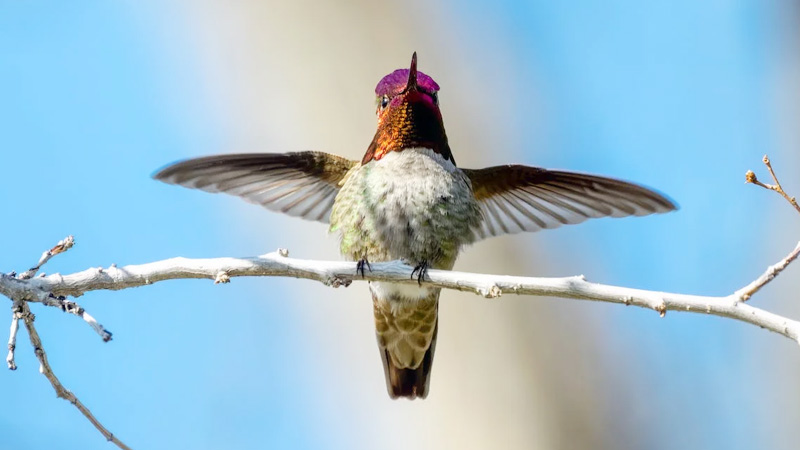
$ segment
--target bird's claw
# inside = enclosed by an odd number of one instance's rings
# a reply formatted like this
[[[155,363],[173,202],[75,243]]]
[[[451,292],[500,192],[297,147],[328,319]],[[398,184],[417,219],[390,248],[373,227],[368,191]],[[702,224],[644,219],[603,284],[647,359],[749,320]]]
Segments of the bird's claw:
[[[357,266],[356,273],[360,273],[362,277],[363,279],[365,275],[365,268],[371,272],[372,272],[372,269],[370,264],[366,257],[364,257],[357,262]]]
[[[427,272],[429,268],[429,264],[426,260],[422,260],[417,266],[415,266],[411,274],[410,279],[414,279],[416,274],[417,280],[420,287],[422,282],[427,275]]]

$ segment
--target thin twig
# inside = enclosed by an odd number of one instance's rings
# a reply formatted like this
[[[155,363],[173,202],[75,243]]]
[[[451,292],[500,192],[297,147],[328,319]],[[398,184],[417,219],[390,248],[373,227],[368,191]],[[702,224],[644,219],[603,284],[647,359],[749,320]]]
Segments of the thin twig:
[[[18,276],[21,279],[29,279],[36,275],[39,269],[45,264],[54,256],[69,250],[74,244],[74,237],[71,235],[60,241],[52,248],[44,252],[35,266]]]
[[[777,263],[768,267],[766,271],[758,278],[746,286],[735,293],[742,302],[746,301],[764,286],[771,281],[793,261],[800,255],[800,242],[786,257]],[[746,171],[746,183],[754,184],[763,188],[777,192],[785,199],[800,213],[800,207],[795,197],[791,197],[785,192],[776,175],[768,156],[765,154],[762,160],[766,166],[775,184],[774,185],[766,184],[758,180],[757,177],[753,171]]]
[[[109,342],[112,338],[112,333],[107,330],[88,313],[85,309],[75,302],[69,301],[63,296],[50,295],[42,303],[47,306],[56,307],[63,311],[80,317],[101,337],[104,342]]]
[[[771,162],[767,155],[764,155],[763,162],[766,166],[775,184],[774,185],[766,184],[758,180],[754,172],[750,171],[746,171],[746,182],[754,184],[763,188],[777,192],[793,206],[798,213],[800,213],[800,207],[795,197],[790,197],[783,189],[772,167]]]
[[[91,412],[72,392],[65,388],[55,374],[50,366],[39,335],[34,325],[35,317],[30,310],[26,302],[21,302],[21,316],[28,332],[36,356],[40,362],[40,371],[50,382],[56,392],[57,396],[66,400],[75,406],[95,427],[109,441],[113,443],[122,449],[131,450],[128,446],[123,443],[117,438],[96,419]]]
[[[10,327],[10,335],[8,343],[7,365],[10,370],[16,370],[17,368],[15,361],[15,356],[16,340],[19,327],[19,322],[21,311],[21,302],[14,302],[12,306],[12,319]]]
[[[779,274],[793,261],[800,255],[800,243],[799,241],[795,248],[783,259],[777,263],[768,267],[768,269],[758,278],[734,294],[742,301],[746,301],[757,292],[765,285],[771,281]]]

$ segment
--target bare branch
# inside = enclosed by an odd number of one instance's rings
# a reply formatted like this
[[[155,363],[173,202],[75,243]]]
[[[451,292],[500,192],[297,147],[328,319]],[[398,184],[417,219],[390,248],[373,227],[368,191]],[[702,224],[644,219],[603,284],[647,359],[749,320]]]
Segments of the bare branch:
[[[6,360],[9,370],[16,370],[17,368],[15,361],[15,356],[16,340],[19,327],[19,322],[21,311],[21,302],[14,302],[12,309],[12,319],[10,329],[10,335],[8,343],[8,352]]]
[[[65,312],[81,317],[106,343],[112,339],[112,333],[104,328],[96,319],[88,313],[81,306],[74,302],[67,301],[64,296],[57,296],[49,292],[46,296],[41,296],[37,301],[49,306],[58,308]],[[17,276],[14,272],[3,276],[13,279],[28,280],[34,277],[40,268],[50,260],[54,256],[64,252],[72,248],[74,243],[74,236],[70,235],[60,241],[53,247],[42,254],[36,266]],[[7,360],[10,367],[13,362],[13,353],[11,349]],[[26,299],[15,299],[15,301],[21,301]],[[14,328],[13,320],[12,323],[12,332]],[[9,349],[12,343],[9,342]],[[97,270],[103,271],[99,267]]]
[[[18,278],[23,279],[29,279],[36,275],[39,269],[45,264],[54,256],[69,250],[74,244],[74,237],[71,235],[60,241],[52,248],[44,252],[36,265],[27,271],[19,275]]]
[[[755,280],[734,294],[742,301],[746,301],[765,285],[771,281],[793,261],[800,255],[800,242],[784,259],[773,265],[768,267],[765,273]],[[763,188],[777,192],[785,199],[800,213],[800,207],[795,197],[791,197],[785,192],[778,179],[775,173],[768,156],[765,154],[762,160],[766,166],[775,184],[771,185],[760,182],[754,172],[749,170],[746,173],[746,183],[754,184]]]
[[[19,280],[0,274],[0,293],[14,299],[44,302],[52,295],[76,297],[93,290],[115,290],[147,285],[166,280],[203,278],[215,281],[243,276],[284,276],[316,280],[333,287],[345,286],[357,280],[415,283],[410,277],[413,268],[400,262],[372,263],[372,272],[356,276],[356,262],[317,261],[289,258],[276,253],[256,257],[203,259],[176,258],[140,265],[132,265],[119,268],[113,266],[105,270],[91,269],[65,276],[55,275],[27,280]],[[710,297],[642,290],[587,282],[582,276],[559,278],[518,277],[437,270],[431,269],[425,282],[428,286],[471,292],[490,298],[506,294],[520,294],[591,300],[630,305],[651,309],[663,315],[668,311],[683,311],[728,317],[765,328],[797,341],[800,334],[800,322],[795,321],[743,303],[741,299],[745,291],[740,291],[726,296]]]
[[[101,337],[104,342],[109,342],[112,338],[112,333],[107,330],[90,315],[85,309],[75,302],[69,301],[63,296],[56,296],[51,294],[41,302],[47,306],[56,307],[63,311],[80,317]]]
[[[130,448],[118,439],[96,419],[88,408],[70,391],[64,387],[54,373],[49,363],[40,338],[34,324],[35,317],[26,302],[21,302],[21,316],[28,332],[36,356],[40,362],[40,371],[50,382],[56,392],[57,396],[66,400],[74,405],[103,435],[107,440],[113,443],[122,449],[130,450]]]
[[[772,167],[771,162],[767,155],[764,155],[763,162],[766,166],[775,184],[773,185],[763,183],[759,181],[753,171],[746,171],[746,183],[751,183],[766,189],[772,190],[778,193],[792,205],[799,214],[800,212],[800,206],[794,197],[790,197],[783,189]]]
[[[777,263],[771,266],[758,278],[746,286],[735,293],[734,295],[742,301],[746,301],[754,294],[758,291],[765,285],[771,281],[793,261],[800,255],[800,243],[799,241],[795,248],[783,259]]]
[[[24,322],[36,355],[40,362],[40,372],[44,374],[56,391],[58,397],[65,399],[74,405],[107,439],[123,449],[130,449],[126,445],[113,436],[72,393],[63,386],[53,372],[48,361],[39,336],[34,324],[34,316],[31,312],[25,298],[20,298],[9,296],[13,301],[10,334],[8,345],[9,352],[6,359],[9,369],[16,370],[15,357],[16,340],[20,318]],[[63,311],[82,317],[105,341],[111,340],[111,333],[106,330],[90,315],[76,303],[67,301],[65,297],[49,293],[36,299],[45,305],[58,307]],[[73,236],[68,236],[51,249],[43,253],[36,266],[17,276],[13,273],[1,276],[3,280],[24,283],[29,282],[36,274],[40,268],[54,256],[64,252],[74,246],[74,240]]]

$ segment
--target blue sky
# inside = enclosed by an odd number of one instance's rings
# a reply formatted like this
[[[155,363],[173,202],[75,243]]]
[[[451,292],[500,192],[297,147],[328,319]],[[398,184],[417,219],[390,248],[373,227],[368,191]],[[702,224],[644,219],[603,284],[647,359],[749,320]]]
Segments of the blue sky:
[[[585,0],[576,2],[438,3],[437,31],[416,38],[415,44],[461,55],[469,50],[513,56],[515,70],[498,78],[514,82],[479,94],[511,106],[501,118],[516,147],[500,157],[531,164],[607,174],[655,186],[681,204],[680,213],[634,220],[605,220],[512,241],[525,248],[536,247],[552,261],[548,275],[570,275],[576,269],[603,283],[719,296],[740,287],[791,249],[795,236],[773,232],[759,216],[792,220],[777,197],[742,183],[747,168],[761,173],[760,157],[768,151],[788,181],[797,162],[781,145],[775,83],[782,68],[779,4],[759,1],[651,2]],[[3,106],[0,110],[0,202],[4,210],[0,234],[0,271],[23,270],[33,264],[41,252],[68,234],[76,235],[77,247],[53,260],[43,271],[67,273],[101,265],[143,263],[176,256],[199,257],[257,255],[284,244],[271,233],[285,233],[292,222],[221,196],[195,195],[151,181],[150,173],[179,158],[229,151],[221,112],[204,75],[183,17],[162,15],[158,4],[83,2],[0,2],[0,82]],[[319,296],[324,290],[296,280],[248,279],[217,288],[200,281],[167,282],[135,290],[92,293],[77,300],[114,333],[114,341],[105,345],[79,319],[33,305],[39,331],[56,374],[116,434],[134,448],[370,448],[347,417],[370,417],[356,402],[335,410],[341,398],[324,383],[325,372],[349,369],[321,367],[314,350],[329,337],[308,334],[302,311],[292,300],[299,284]],[[615,355],[630,376],[654,377],[653,391],[630,389],[664,421],[639,437],[646,448],[751,448],[755,446],[790,448],[791,424],[776,417],[772,404],[798,411],[766,368],[797,370],[797,346],[763,331],[719,319],[675,314],[663,321],[651,312],[579,303],[564,307],[600,311],[605,322],[601,339],[610,349],[630,341],[653,353],[642,361]],[[22,332],[18,344],[16,372],[0,371],[0,390],[7,406],[0,413],[0,448],[111,448],[69,404],[54,397]],[[372,85],[364,86],[364,111],[347,111],[331,121],[370,120]],[[758,304],[782,312],[792,311],[771,286]],[[727,389],[745,380],[778,385],[765,394],[753,388]],[[367,56],[350,71],[390,71]],[[306,60],[280,60],[269,68],[278,74],[286,65],[310,65]],[[348,45],[348,34],[318,45],[329,50]],[[447,122],[452,141],[458,142],[459,125]],[[411,49],[397,56],[396,67],[406,65]],[[376,379],[372,395],[383,396],[382,379]],[[458,71],[443,71],[445,79],[458,77]],[[254,142],[268,152],[272,141]],[[451,87],[441,95],[460,96]],[[483,67],[483,75],[503,67]],[[431,27],[424,17],[414,25]],[[538,142],[536,152],[524,143]]]

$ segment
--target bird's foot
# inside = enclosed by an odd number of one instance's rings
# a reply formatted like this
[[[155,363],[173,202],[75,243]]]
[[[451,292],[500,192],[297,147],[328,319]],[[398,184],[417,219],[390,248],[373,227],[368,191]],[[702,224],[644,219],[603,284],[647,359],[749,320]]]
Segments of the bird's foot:
[[[362,257],[357,263],[357,266],[356,273],[361,275],[363,279],[365,275],[365,268],[371,272],[372,272],[372,269],[370,264],[366,257]]]
[[[411,279],[415,279],[415,274],[420,287],[422,282],[427,275],[427,272],[429,268],[429,264],[427,260],[423,260],[423,261],[416,265],[411,274]]]

